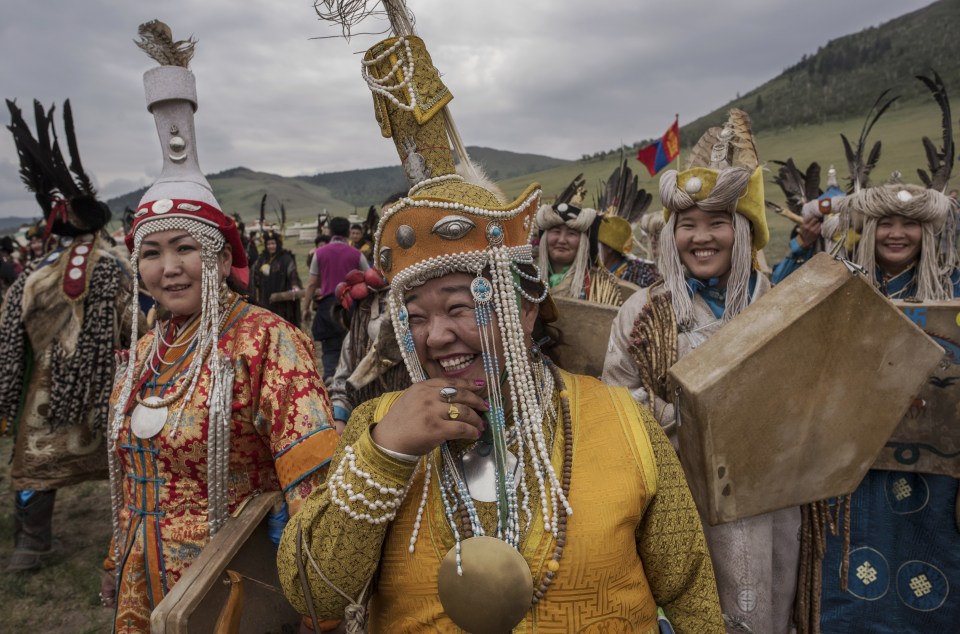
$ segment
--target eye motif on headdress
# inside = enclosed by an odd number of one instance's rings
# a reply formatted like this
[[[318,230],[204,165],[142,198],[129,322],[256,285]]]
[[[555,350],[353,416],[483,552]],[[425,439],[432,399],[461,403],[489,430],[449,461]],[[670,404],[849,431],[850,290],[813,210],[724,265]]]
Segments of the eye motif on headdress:
[[[476,226],[474,222],[464,216],[456,215],[448,215],[436,222],[432,228],[431,232],[445,239],[452,240],[456,240],[465,236]]]
[[[382,247],[380,252],[379,259],[379,263],[381,270],[385,272],[389,272],[392,268],[392,250],[388,247]]]

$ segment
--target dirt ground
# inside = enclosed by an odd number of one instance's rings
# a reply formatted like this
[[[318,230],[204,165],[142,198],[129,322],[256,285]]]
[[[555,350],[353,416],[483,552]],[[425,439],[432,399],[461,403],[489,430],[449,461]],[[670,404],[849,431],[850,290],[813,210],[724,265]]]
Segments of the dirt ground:
[[[61,543],[60,554],[49,558],[39,571],[27,573],[12,573],[5,570],[13,548],[13,494],[10,489],[9,464],[13,442],[11,435],[2,435],[0,441],[0,573],[0,631],[53,634],[89,634],[110,632],[113,611],[100,606],[98,595],[100,587],[102,561],[108,549],[111,529],[109,488],[106,481],[87,482],[58,491],[53,521],[54,535]]]

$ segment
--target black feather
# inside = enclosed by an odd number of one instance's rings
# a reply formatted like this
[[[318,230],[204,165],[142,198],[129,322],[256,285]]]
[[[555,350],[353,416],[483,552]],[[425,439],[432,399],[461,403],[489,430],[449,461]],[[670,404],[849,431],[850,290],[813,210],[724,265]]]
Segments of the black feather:
[[[597,210],[603,213],[611,213],[625,219],[632,225],[639,221],[652,201],[652,195],[639,187],[639,178],[634,174],[625,157],[621,153],[621,161],[606,182],[601,181],[600,192],[595,201]]]
[[[844,148],[845,155],[848,165],[848,170],[850,175],[846,179],[850,184],[847,189],[848,194],[852,193],[855,189],[856,174],[858,173],[857,160],[856,155],[849,141],[843,133],[840,134]]]
[[[263,231],[265,222],[265,204],[267,199],[267,195],[268,194],[264,193],[260,202],[259,221],[260,230]]]
[[[71,107],[69,100],[65,100],[63,117],[64,119],[64,128],[70,156],[70,161],[69,169],[76,177],[79,188],[82,192],[91,196],[96,196],[96,191],[91,181],[85,172],[82,165],[78,149]]]
[[[953,138],[951,109],[945,84],[937,72],[931,69],[933,79],[920,75],[915,77],[924,84],[931,93],[941,109],[942,119],[941,124],[943,132],[943,147],[938,150],[927,137],[922,138],[927,157],[927,161],[930,172],[930,179],[924,181],[928,188],[944,191],[950,178],[955,155],[955,148]]]
[[[814,162],[808,166],[806,171],[804,193],[808,201],[818,198],[824,192],[820,187],[821,169],[818,163]]]
[[[371,205],[368,210],[366,219],[364,224],[365,226],[365,233],[371,235],[374,233],[379,223],[379,215],[374,205]]]
[[[568,203],[572,200],[585,183],[585,180],[582,173],[579,173],[556,199],[555,204]]]
[[[781,161],[775,161],[781,166],[772,181],[780,187],[784,194],[787,202],[788,208],[795,213],[799,214],[804,204],[810,199],[807,195],[808,176],[796,166],[792,158],[788,158],[785,162]],[[819,185],[819,174],[817,174],[817,188]],[[816,171],[819,172],[819,166]]]
[[[862,127],[855,152],[846,137],[841,133],[850,172],[848,194],[868,186],[870,172],[876,165],[880,155],[881,143],[877,142],[873,147],[868,158],[864,161],[864,152],[866,148],[867,139],[873,127],[882,115],[898,100],[899,96],[892,97],[884,101],[891,90],[887,89],[880,94],[869,111]]]

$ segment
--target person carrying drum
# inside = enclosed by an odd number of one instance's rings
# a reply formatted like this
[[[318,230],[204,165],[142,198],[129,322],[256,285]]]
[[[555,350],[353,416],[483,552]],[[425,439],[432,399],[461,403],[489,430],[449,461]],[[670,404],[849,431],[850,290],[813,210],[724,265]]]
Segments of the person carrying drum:
[[[675,410],[662,378],[677,359],[695,349],[770,288],[769,281],[760,273],[756,253],[765,246],[769,235],[764,213],[763,176],[746,113],[733,108],[723,128],[710,128],[695,146],[686,171],[667,170],[660,178],[660,194],[666,221],[659,238],[662,282],[637,292],[625,302],[612,326],[602,378],[608,384],[627,387],[639,402],[648,405],[682,456],[685,447],[679,445]],[[800,509],[795,507],[704,529],[716,574],[721,605],[728,628],[746,627],[753,632],[785,634],[790,630],[799,561]]]

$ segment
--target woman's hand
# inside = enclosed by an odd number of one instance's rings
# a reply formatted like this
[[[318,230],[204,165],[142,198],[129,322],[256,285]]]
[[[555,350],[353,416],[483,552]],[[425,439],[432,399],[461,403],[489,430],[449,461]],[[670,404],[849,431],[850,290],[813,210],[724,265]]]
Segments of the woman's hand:
[[[101,582],[100,602],[103,607],[112,608],[116,608],[116,578],[113,571],[104,571]]]
[[[477,393],[484,389],[462,379],[430,379],[413,385],[404,392],[387,414],[372,430],[372,439],[380,447],[404,454],[420,456],[428,453],[445,441],[462,439],[475,440],[481,436],[486,424],[480,415],[490,409]],[[456,388],[456,393],[447,400],[440,394],[442,388]]]

